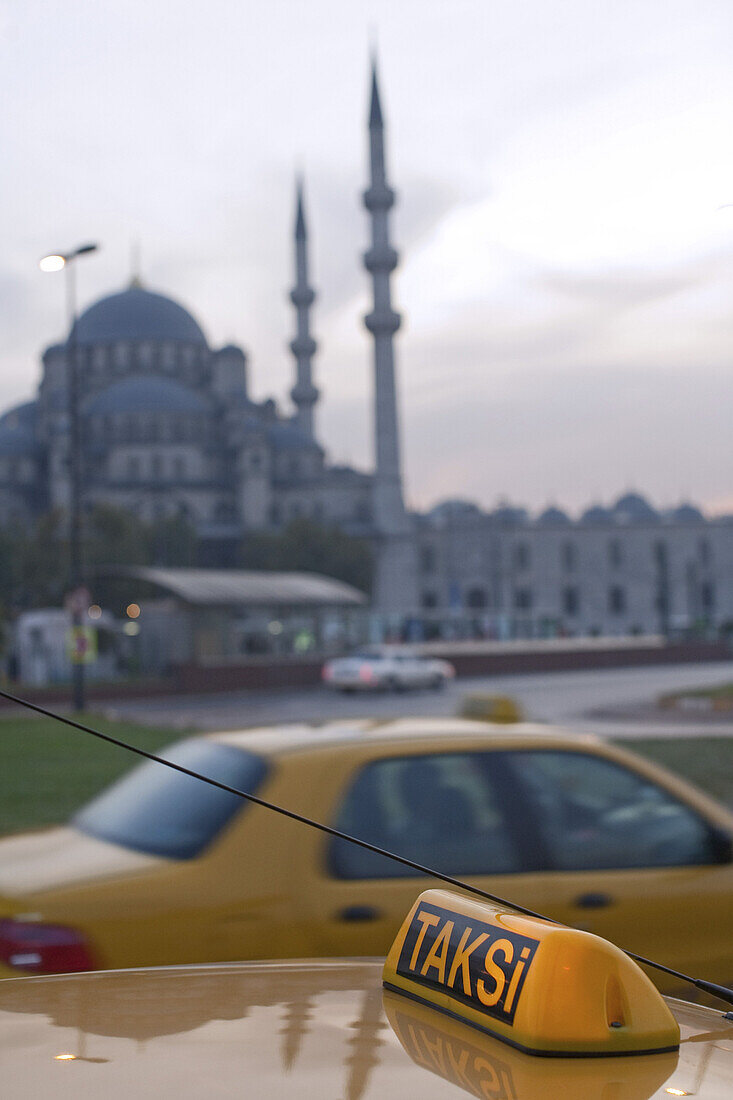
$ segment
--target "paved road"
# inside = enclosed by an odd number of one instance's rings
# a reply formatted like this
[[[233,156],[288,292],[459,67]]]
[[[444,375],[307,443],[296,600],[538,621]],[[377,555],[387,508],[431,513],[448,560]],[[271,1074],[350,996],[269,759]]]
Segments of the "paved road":
[[[641,720],[634,710],[642,711],[661,693],[687,687],[712,685],[733,680],[733,662],[651,668],[535,674],[462,679],[440,692],[424,691],[408,693],[352,696],[332,693],[321,687],[290,691],[255,691],[199,696],[181,696],[121,702],[105,707],[106,714],[183,729],[211,730],[298,721],[321,721],[343,717],[385,717],[417,714],[432,715],[455,715],[462,697],[470,691],[488,691],[509,694],[520,702],[528,718],[570,725],[611,736],[665,736],[715,733],[733,735],[733,724],[702,719],[690,722]],[[629,714],[610,717],[593,713],[628,707]]]

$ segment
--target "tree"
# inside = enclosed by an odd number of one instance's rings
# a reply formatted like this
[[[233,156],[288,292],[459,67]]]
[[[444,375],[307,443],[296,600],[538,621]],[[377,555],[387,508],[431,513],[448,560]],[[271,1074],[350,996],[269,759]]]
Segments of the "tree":
[[[319,573],[348,583],[368,594],[371,590],[373,571],[373,552],[367,540],[349,536],[337,528],[320,525],[306,518],[295,518],[280,534],[257,533],[247,536],[240,547],[239,564],[245,568],[284,571],[302,571]]]

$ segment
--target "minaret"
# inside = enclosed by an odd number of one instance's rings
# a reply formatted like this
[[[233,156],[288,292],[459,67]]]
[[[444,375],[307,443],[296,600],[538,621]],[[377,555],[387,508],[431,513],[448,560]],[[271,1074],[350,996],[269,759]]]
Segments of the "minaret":
[[[296,272],[296,283],[289,296],[297,311],[297,334],[289,346],[296,359],[296,381],[290,395],[296,407],[296,423],[309,438],[314,439],[313,407],[320,393],[312,382],[312,371],[311,358],[315,353],[317,346],[309,331],[309,311],[315,299],[315,293],[308,283],[307,234],[303,206],[303,194],[302,181],[298,180],[296,195],[295,250]]]
[[[398,255],[389,242],[389,212],[395,201],[394,191],[387,185],[384,146],[384,127],[378,88],[376,66],[373,61],[369,121],[370,157],[370,185],[363,197],[371,221],[371,246],[364,256],[364,264],[373,282],[373,310],[365,318],[366,327],[374,337],[375,403],[375,438],[376,464],[374,488],[374,517],[377,530],[385,535],[405,531],[406,522],[402,493],[393,339],[401,323],[400,315],[392,309],[389,277],[398,264]]]
[[[371,225],[371,246],[364,256],[365,267],[372,277],[373,291],[373,309],[365,318],[366,327],[373,336],[374,354],[374,404],[375,464],[373,500],[376,535],[376,563],[373,605],[383,616],[383,632],[388,634],[402,626],[405,616],[415,611],[417,604],[417,578],[415,542],[403,502],[393,338],[401,323],[400,315],[391,307],[390,277],[398,263],[398,257],[389,240],[389,212],[395,201],[395,194],[387,183],[384,146],[384,127],[377,80],[376,65],[373,61],[369,118],[370,183],[363,197]]]

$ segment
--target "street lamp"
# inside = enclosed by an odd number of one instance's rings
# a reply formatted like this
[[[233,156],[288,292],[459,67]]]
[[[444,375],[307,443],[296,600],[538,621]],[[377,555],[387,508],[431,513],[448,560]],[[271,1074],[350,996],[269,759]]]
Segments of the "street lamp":
[[[83,636],[81,630],[85,608],[81,606],[82,561],[81,550],[81,514],[80,507],[81,485],[81,449],[79,407],[79,381],[76,351],[76,298],[75,261],[78,257],[95,252],[99,246],[94,243],[87,243],[68,253],[49,254],[41,259],[39,266],[45,272],[66,271],[67,307],[69,330],[66,346],[67,373],[69,398],[68,403],[70,422],[70,492],[69,525],[70,552],[69,575],[73,636],[72,654],[73,682],[73,703],[75,711],[82,711],[85,705],[84,656],[83,647],[79,648]]]

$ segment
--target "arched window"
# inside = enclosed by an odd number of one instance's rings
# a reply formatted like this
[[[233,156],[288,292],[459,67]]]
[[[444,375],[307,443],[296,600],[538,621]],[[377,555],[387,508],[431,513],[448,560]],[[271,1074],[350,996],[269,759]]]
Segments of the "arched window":
[[[608,544],[608,559],[609,565],[613,568],[619,568],[623,563],[623,549],[620,540],[616,539],[611,539]]]
[[[513,561],[514,567],[518,570],[525,570],[529,568],[530,564],[530,550],[529,545],[525,542],[519,542],[513,545]]]
[[[624,588],[618,585],[614,585],[609,588],[608,595],[608,610],[611,615],[620,615],[626,613],[626,592]]]
[[[479,610],[487,608],[488,600],[486,590],[480,587],[474,587],[469,589],[466,595],[466,606],[471,609]]]
[[[561,559],[562,567],[565,572],[572,572],[576,569],[577,563],[577,547],[572,541],[565,541],[561,547]]]

